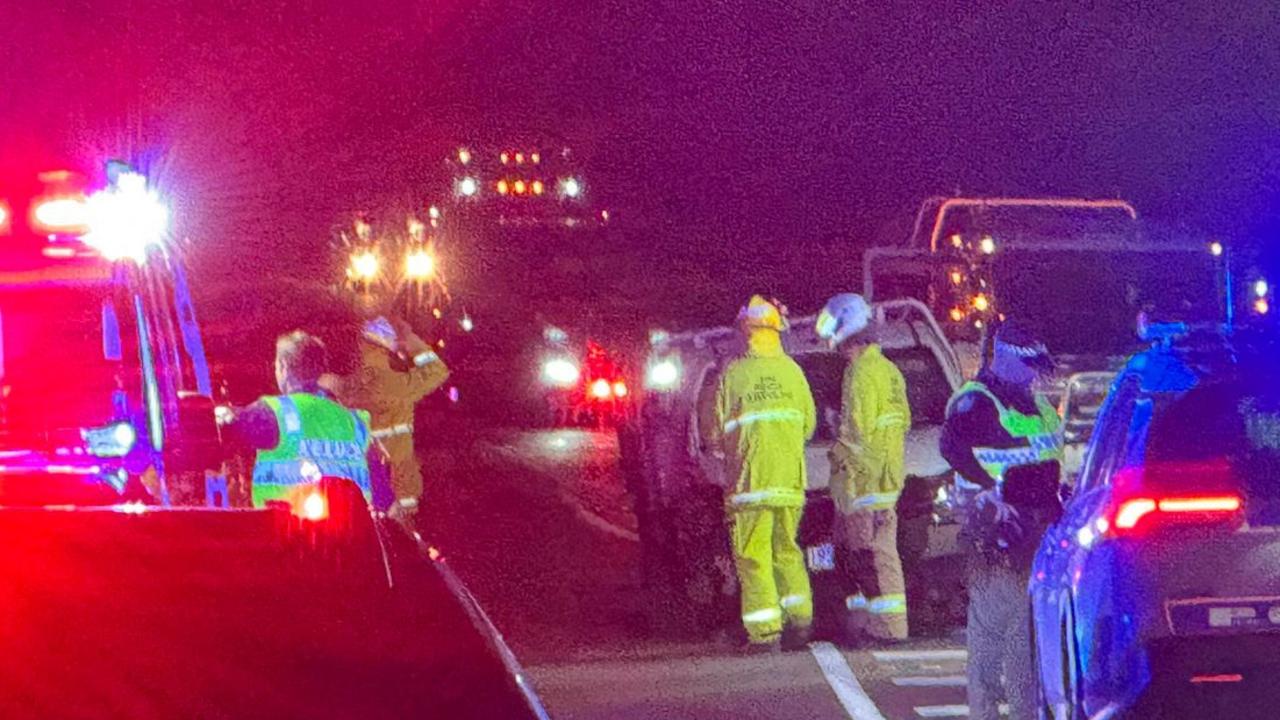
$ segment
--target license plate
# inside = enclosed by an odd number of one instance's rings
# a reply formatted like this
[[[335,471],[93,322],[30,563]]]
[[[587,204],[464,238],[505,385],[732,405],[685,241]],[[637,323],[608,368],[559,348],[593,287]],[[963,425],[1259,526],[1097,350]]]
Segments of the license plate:
[[[833,544],[827,543],[821,545],[806,547],[807,564],[810,571],[817,572],[823,572],[835,570],[835,553]]]
[[[1167,614],[1171,629],[1176,634],[1228,634],[1266,632],[1280,632],[1280,597],[1251,597],[1247,598],[1212,598],[1170,601],[1166,604]]]

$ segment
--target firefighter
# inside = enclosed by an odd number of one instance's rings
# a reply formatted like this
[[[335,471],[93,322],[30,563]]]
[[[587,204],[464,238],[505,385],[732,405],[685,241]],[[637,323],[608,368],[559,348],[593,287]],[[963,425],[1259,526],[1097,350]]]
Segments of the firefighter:
[[[818,336],[850,358],[842,381],[842,406],[837,441],[830,450],[831,489],[839,514],[838,538],[848,561],[852,586],[846,600],[848,641],[855,643],[864,635],[881,644],[906,640],[908,629],[904,576],[897,546],[897,502],[905,481],[905,441],[911,418],[903,375],[884,355],[871,330],[871,307],[857,294],[841,294],[831,298],[818,317],[815,327]]]
[[[816,415],[810,388],[800,367],[785,353],[780,338],[786,322],[781,306],[754,295],[737,318],[747,340],[747,352],[727,365],[717,388],[711,444],[723,451],[729,484],[726,504],[735,562],[741,589],[741,614],[750,652],[771,652],[783,646],[801,648],[807,643],[813,616],[813,604],[805,560],[796,538],[805,499],[805,444],[815,431]]]
[[[963,385],[949,402],[941,443],[941,453],[958,475],[955,480],[963,521],[961,539],[967,554],[966,582],[969,599],[967,631],[969,716],[983,720],[997,720],[1001,695],[1009,703],[1013,720],[1027,720],[1036,717],[1035,683],[1025,649],[1030,646],[1028,605],[1026,594],[1032,560],[1044,531],[1061,512],[1058,490],[1062,445],[1059,416],[1054,406],[1031,388],[1038,376],[1052,372],[1054,365],[1043,343],[1023,325],[1011,320],[1004,323],[996,332],[990,359],[975,380]]]
[[[372,441],[368,413],[348,409],[334,400],[320,385],[320,379],[328,369],[328,351],[319,339],[302,331],[296,331],[277,338],[275,369],[280,395],[265,397],[255,403],[220,420],[226,426],[232,439],[257,451],[252,480],[252,500],[256,507],[274,500],[289,500],[295,487],[327,477],[345,478],[357,484],[368,499],[377,502],[390,493],[383,483],[376,483],[370,469],[378,464],[376,447]]]
[[[442,385],[448,379],[449,371],[439,356],[402,320],[391,321],[370,307],[363,314],[370,319],[363,321],[355,370],[341,377],[326,379],[326,383],[344,404],[366,410],[372,415],[373,435],[385,450],[390,464],[391,484],[395,499],[391,513],[409,521],[416,515],[423,492],[422,471],[414,450],[413,433],[415,404]]]

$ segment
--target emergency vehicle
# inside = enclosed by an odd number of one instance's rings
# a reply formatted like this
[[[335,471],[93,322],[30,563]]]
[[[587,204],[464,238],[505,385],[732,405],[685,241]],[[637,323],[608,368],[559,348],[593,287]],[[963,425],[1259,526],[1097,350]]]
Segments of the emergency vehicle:
[[[473,140],[446,156],[440,190],[449,198],[441,204],[441,235],[449,249],[451,294],[464,299],[477,321],[465,379],[475,385],[462,388],[463,395],[504,399],[490,405],[501,410],[508,422],[513,415],[554,424],[611,424],[631,406],[630,388],[620,360],[626,322],[634,316],[634,304],[622,290],[603,291],[584,302],[571,288],[606,288],[622,248],[612,238],[616,223],[576,153],[551,139],[527,137],[485,142]]]
[[[687,618],[695,629],[734,627],[737,622],[736,579],[725,521],[723,492],[726,485],[722,458],[706,445],[720,373],[746,346],[738,328],[721,327],[687,333],[655,336],[648,361],[645,386],[636,421],[625,428],[620,441],[624,468],[635,502],[649,586],[667,597],[654,608],[696,608]],[[874,321],[886,356],[898,366],[905,378],[913,418],[907,441],[907,482],[898,504],[900,549],[906,574],[913,626],[920,630],[954,621],[965,607],[955,539],[958,531],[943,489],[950,473],[937,448],[948,400],[963,379],[958,356],[925,304],[908,298],[873,304]],[[846,596],[845,569],[833,536],[834,504],[829,493],[830,467],[827,453],[835,441],[841,408],[842,378],[849,359],[816,337],[813,316],[795,319],[783,334],[784,346],[806,374],[817,407],[819,426],[806,451],[807,499],[799,534],[813,582],[817,633],[835,633]]]
[[[1078,472],[1087,438],[1110,382],[1126,357],[1141,348],[1137,327],[1140,318],[1193,322],[1220,322],[1229,293],[1223,246],[1197,234],[1170,230],[1139,221],[1135,208],[1124,200],[1052,198],[950,198],[926,199],[917,215],[912,233],[903,246],[871,248],[863,257],[864,293],[868,298],[909,296],[922,299],[943,322],[942,328],[958,350],[966,377],[973,377],[982,363],[985,331],[1005,316],[1015,316],[1045,340],[1061,371],[1038,388],[1061,408],[1065,424],[1064,476],[1069,482]]]
[[[544,332],[545,348],[540,367],[539,381],[545,389],[549,419],[554,425],[612,427],[624,422],[632,415],[634,408],[631,386],[627,373],[618,357],[596,341],[588,339],[583,345],[574,344],[563,330],[549,326]]]
[[[166,244],[169,211],[144,176],[113,163],[106,186],[92,193],[84,176],[64,169],[2,179],[0,188],[0,501],[5,505],[150,503],[227,505],[237,498],[217,473],[221,460],[209,368],[182,264]]]

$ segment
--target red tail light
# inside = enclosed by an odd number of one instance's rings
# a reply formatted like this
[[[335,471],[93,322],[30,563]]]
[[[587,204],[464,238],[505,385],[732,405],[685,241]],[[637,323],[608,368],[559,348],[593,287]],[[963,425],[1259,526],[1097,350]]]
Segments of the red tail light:
[[[1234,494],[1219,495],[1133,498],[1120,502],[1111,518],[1109,524],[1115,535],[1131,535],[1158,524],[1168,523],[1189,524],[1215,524],[1225,522],[1236,518],[1243,506],[1242,497]]]

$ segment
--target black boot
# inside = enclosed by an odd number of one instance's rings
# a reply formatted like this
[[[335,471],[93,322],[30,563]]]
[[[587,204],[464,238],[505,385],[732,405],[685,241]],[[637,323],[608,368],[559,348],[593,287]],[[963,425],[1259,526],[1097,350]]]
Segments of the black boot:
[[[812,627],[807,625],[805,626],[789,626],[784,629],[781,640],[781,649],[788,652],[806,650],[810,641],[812,640]]]

